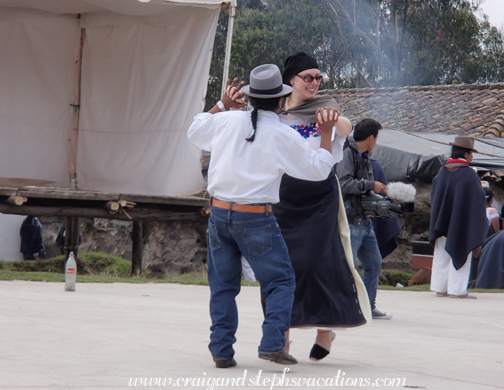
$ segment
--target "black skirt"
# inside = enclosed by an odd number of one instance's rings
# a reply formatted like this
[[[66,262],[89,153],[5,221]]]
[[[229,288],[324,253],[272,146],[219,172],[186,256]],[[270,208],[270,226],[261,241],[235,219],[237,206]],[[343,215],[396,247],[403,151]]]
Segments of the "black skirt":
[[[356,286],[345,255],[338,228],[339,194],[338,183],[333,171],[326,180],[316,182],[296,179],[287,175],[283,176],[280,189],[280,203],[274,205],[273,209],[288,248],[296,278],[296,287],[291,320],[291,327],[313,326],[318,327],[350,327],[364,325],[366,321],[360,308]]]

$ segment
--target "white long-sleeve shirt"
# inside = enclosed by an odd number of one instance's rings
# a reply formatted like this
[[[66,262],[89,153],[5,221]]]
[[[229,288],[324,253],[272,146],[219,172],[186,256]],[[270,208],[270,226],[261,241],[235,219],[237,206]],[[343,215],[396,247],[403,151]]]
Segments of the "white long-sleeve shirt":
[[[284,173],[299,179],[319,181],[327,178],[334,163],[333,156],[325,149],[312,150],[306,141],[289,127],[281,123],[276,113],[260,110],[258,114],[257,131],[254,142],[245,140],[253,134],[250,111],[233,111],[214,114],[202,113],[197,115],[188,131],[188,137],[198,148],[212,152],[208,172],[208,191],[212,197],[225,201],[242,204],[261,203],[278,203],[281,178]]]

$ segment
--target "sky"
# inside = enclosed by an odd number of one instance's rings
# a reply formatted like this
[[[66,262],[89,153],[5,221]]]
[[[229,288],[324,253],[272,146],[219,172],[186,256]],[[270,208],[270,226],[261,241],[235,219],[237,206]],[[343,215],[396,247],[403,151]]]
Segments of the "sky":
[[[499,28],[503,28],[504,22],[504,0],[486,0],[479,6],[483,11],[489,18],[490,23],[495,26]]]

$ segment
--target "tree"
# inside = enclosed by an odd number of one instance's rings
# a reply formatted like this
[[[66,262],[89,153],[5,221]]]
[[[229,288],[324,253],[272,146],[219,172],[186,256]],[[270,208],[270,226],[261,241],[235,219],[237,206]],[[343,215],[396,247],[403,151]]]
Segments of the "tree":
[[[483,55],[483,59],[482,63],[483,73],[479,81],[484,82],[504,82],[504,38],[502,33],[497,28],[490,25],[486,19],[481,24]]]
[[[284,59],[294,52],[302,50],[315,56],[325,77],[322,88],[339,88],[343,87],[425,85],[504,81],[503,32],[491,27],[487,20],[479,21],[475,15],[482,0],[242,0],[237,13],[231,56],[230,75],[248,81],[249,72],[253,67],[263,63],[275,63],[282,69]],[[215,43],[209,88],[208,102],[212,104],[219,98],[227,25],[227,18],[221,15]]]

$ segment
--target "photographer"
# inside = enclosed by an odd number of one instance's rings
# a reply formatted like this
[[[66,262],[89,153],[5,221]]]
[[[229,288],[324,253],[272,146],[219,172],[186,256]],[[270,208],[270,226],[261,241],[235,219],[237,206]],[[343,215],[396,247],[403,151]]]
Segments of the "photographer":
[[[374,319],[392,319],[392,314],[382,312],[376,308],[375,303],[379,278],[381,274],[381,264],[382,258],[378,246],[371,219],[365,215],[361,207],[362,195],[371,190],[378,194],[386,193],[386,187],[383,183],[374,180],[373,172],[370,161],[369,156],[376,144],[378,132],[382,127],[380,123],[372,119],[364,119],[356,124],[353,134],[353,138],[349,136],[349,146],[345,149],[343,160],[337,164],[336,173],[339,178],[351,234],[351,242],[354,261],[358,258],[364,268],[363,281],[369,297]]]

